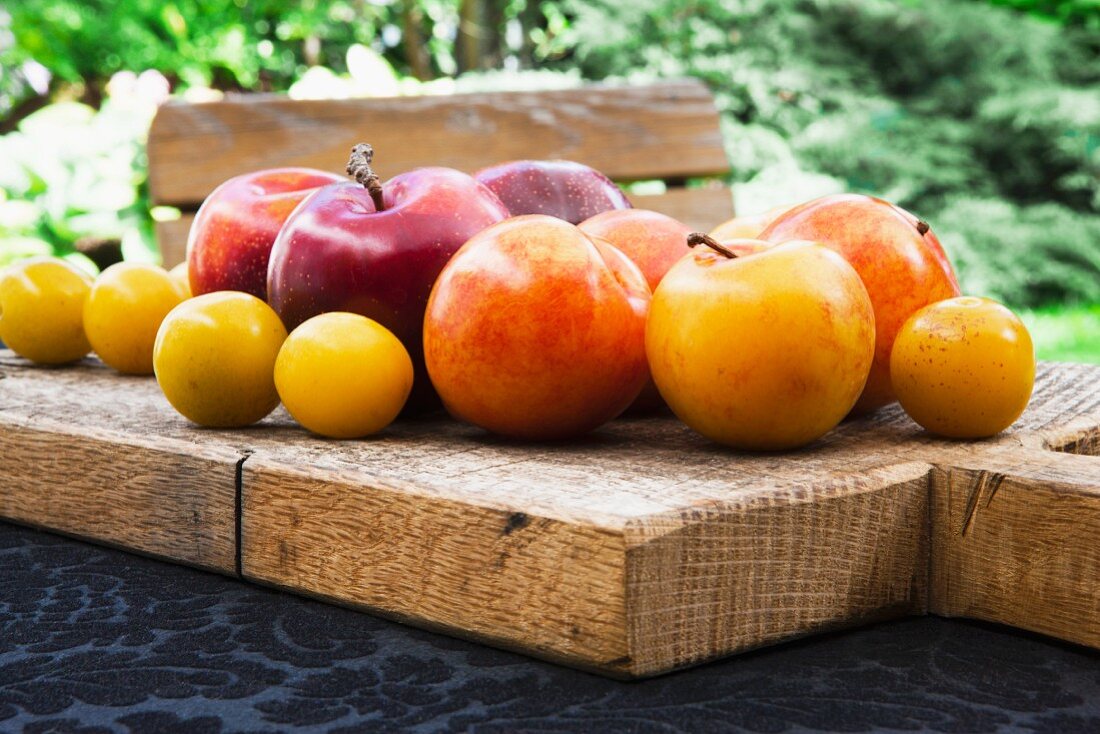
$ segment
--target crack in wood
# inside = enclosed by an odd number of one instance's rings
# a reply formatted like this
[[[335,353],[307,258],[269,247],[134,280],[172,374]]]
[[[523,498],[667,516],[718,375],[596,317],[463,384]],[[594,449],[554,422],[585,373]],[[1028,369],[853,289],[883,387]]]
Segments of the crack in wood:
[[[236,577],[243,579],[243,534],[242,530],[243,524],[243,465],[254,452],[250,450],[243,450],[235,465],[234,482],[234,492],[235,554],[234,560]]]
[[[969,497],[966,512],[966,516],[960,534],[965,537],[968,533],[979,510],[981,496],[988,491],[988,495],[983,508],[988,508],[1005,478],[1005,474],[983,470],[978,473],[974,488]]]

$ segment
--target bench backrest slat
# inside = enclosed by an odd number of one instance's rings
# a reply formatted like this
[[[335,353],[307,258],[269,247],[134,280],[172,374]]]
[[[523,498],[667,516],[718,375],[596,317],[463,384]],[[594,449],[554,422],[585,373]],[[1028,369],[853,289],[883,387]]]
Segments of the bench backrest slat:
[[[592,166],[618,181],[661,179],[680,185],[687,178],[720,175],[729,171],[712,94],[697,80],[677,80],[642,86],[590,86],[567,90],[313,101],[295,100],[273,95],[251,95],[206,104],[169,103],[161,108],[153,123],[148,142],[152,202],[193,212],[213,189],[228,177],[268,167],[307,166],[341,173],[352,144],[369,141],[376,150],[376,169],[383,178],[418,166],[442,165],[470,171],[502,161],[523,158],[576,160]],[[674,188],[661,201],[680,211],[702,212],[725,196]],[[163,242],[167,236],[178,240],[180,227],[160,229],[166,260],[178,259],[179,242]],[[705,218],[710,227],[733,211],[729,203]]]

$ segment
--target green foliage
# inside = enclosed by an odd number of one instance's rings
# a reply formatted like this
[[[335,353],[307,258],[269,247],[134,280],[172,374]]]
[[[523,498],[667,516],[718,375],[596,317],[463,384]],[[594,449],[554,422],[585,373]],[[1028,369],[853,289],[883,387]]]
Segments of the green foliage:
[[[1100,28],[1100,3],[1095,0],[985,0],[997,5],[1001,5],[1040,16],[1054,19],[1067,24],[1087,26],[1091,28]]]
[[[982,132],[975,139],[975,148],[990,170],[996,173],[996,184],[1007,198],[1029,202],[1056,200],[1080,210],[1100,210],[1100,88],[1081,89],[1052,87],[1029,87],[994,97],[983,103],[977,116],[977,128]]]
[[[556,2],[532,0],[169,0],[20,0],[0,8],[0,117],[35,97],[22,65],[32,61],[51,74],[53,91],[64,90],[96,106],[112,73],[153,69],[167,76],[177,92],[194,86],[226,90],[285,91],[312,69],[339,75],[349,71],[347,49],[357,45],[369,48],[400,75],[426,80],[467,70],[456,56],[460,26],[472,24],[459,16],[461,6],[478,7],[484,17],[476,20],[496,27],[473,26],[470,36],[486,63],[469,69],[499,66],[505,51],[525,69],[566,52],[559,36],[567,23]],[[522,27],[521,39],[504,30]]]
[[[1100,305],[1049,308],[1035,311],[1027,311],[1019,314],[1031,333],[1038,359],[1100,364]]]
[[[187,85],[207,86],[217,82],[231,87],[254,88],[263,81],[284,90],[306,64],[306,38],[316,38],[316,62],[341,65],[345,48],[355,42],[370,43],[393,12],[385,6],[366,2],[306,0],[292,3],[281,0],[173,0],[24,0],[8,5],[15,44],[4,56],[7,65],[31,58],[47,67],[54,75],[72,83],[107,79],[114,71],[158,69]]]
[[[966,291],[989,296],[1016,306],[1033,307],[1066,300],[1100,304],[1100,216],[1079,213],[1055,203],[1020,207],[999,199],[960,198],[950,202],[933,216],[927,215],[952,257]]]
[[[808,126],[795,139],[794,144],[801,160],[814,169],[828,172],[845,180],[849,189],[875,193],[908,208],[929,212],[939,208],[948,196],[957,192],[991,196],[996,194],[996,184],[981,164],[972,145],[973,127],[954,118],[913,114],[896,104],[876,111],[829,115]]]
[[[47,254],[74,255],[74,244],[83,237],[120,239],[128,259],[155,259],[151,220],[145,184],[144,140],[154,107],[127,101],[108,100],[99,111],[75,102],[54,104],[27,117],[16,131],[0,138],[0,158],[6,162],[0,169],[0,265],[28,255]]]
[[[828,190],[830,177],[844,189],[879,194],[932,220],[972,290],[990,293],[1017,305],[1073,300],[1100,300],[1100,116],[1100,51],[1096,35],[982,3],[951,0],[691,0],[637,0],[629,5],[609,0],[569,0],[575,58],[586,77],[628,76],[642,70],[659,75],[693,75],[714,87],[722,111],[733,172],[740,209],[756,211],[765,204],[800,198],[807,190]],[[762,188],[778,190],[770,196],[759,195]]]

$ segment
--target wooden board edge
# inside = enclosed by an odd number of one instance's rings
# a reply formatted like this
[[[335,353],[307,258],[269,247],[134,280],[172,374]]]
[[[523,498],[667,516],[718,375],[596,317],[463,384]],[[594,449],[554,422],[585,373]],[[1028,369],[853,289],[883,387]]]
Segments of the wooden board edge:
[[[875,620],[926,613],[930,529],[928,500],[929,464],[913,461],[801,492],[799,488],[768,498],[760,496],[632,521],[627,528],[627,595],[632,676],[645,677],[822,631],[853,626]],[[776,616],[777,602],[789,614]]]
[[[169,269],[186,260],[187,243],[191,226],[197,212],[192,211],[183,211],[178,219],[165,221],[159,221],[155,223],[155,235],[162,262],[163,268]]]
[[[626,677],[625,552],[621,532],[377,486],[350,483],[333,474],[309,477],[253,456],[242,467],[241,570],[245,579],[317,597],[421,627],[436,630],[615,677]]]
[[[1008,625],[1094,648],[1100,648],[1100,458],[1031,449],[1005,453],[1000,460],[981,459],[936,467],[932,474],[933,541],[930,612],[939,616],[971,618]]]
[[[237,574],[237,457],[204,451],[176,442],[158,445],[155,440],[127,440],[106,432],[65,430],[59,423],[26,426],[5,422],[0,427],[0,518],[155,558],[229,575]]]
[[[647,195],[630,195],[630,199],[635,208],[653,210],[678,220],[698,231],[710,231],[718,225],[734,216],[734,206],[732,190],[726,186],[722,184],[697,188],[671,187],[663,194]]]
[[[1040,447],[1049,451],[1086,456],[1100,456],[1100,417],[1090,417],[1080,417],[1057,429],[1049,429],[1040,433]]]
[[[1050,361],[1043,360],[1037,364],[1036,387],[1031,400],[1032,404],[1038,403],[1039,414],[1048,422],[1020,435],[1011,435],[1011,442],[1033,449],[1095,456],[1100,454],[1100,389],[1100,365]]]
[[[684,92],[709,99],[714,99],[706,83],[694,76],[678,76],[658,79],[642,83],[623,81],[584,81],[575,85],[552,89],[532,90],[517,89],[494,91],[466,91],[384,97],[354,97],[342,100],[328,99],[304,100],[314,104],[322,104],[335,101],[358,101],[362,102],[396,100],[439,99],[465,99],[477,101],[491,101],[498,98],[517,98],[535,96],[557,99],[572,99],[579,93],[593,93],[598,94],[621,91],[650,92],[672,94],[679,97]],[[205,102],[192,103],[177,99],[170,99],[162,106],[169,107],[184,107],[197,105],[245,104],[255,101],[267,103],[296,104],[302,101],[294,99],[282,92],[229,92],[221,99]]]

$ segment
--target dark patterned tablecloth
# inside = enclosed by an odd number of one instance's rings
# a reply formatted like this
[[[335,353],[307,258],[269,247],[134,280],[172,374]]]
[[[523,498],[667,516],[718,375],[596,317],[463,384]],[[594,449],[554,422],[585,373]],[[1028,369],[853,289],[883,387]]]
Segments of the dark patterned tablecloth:
[[[616,682],[221,577],[0,523],[0,731],[57,732],[166,731],[204,732],[289,730],[301,727],[325,731],[397,731],[800,732],[805,731],[1100,732],[1100,654],[996,627],[930,618],[900,621],[793,643],[642,682]]]

